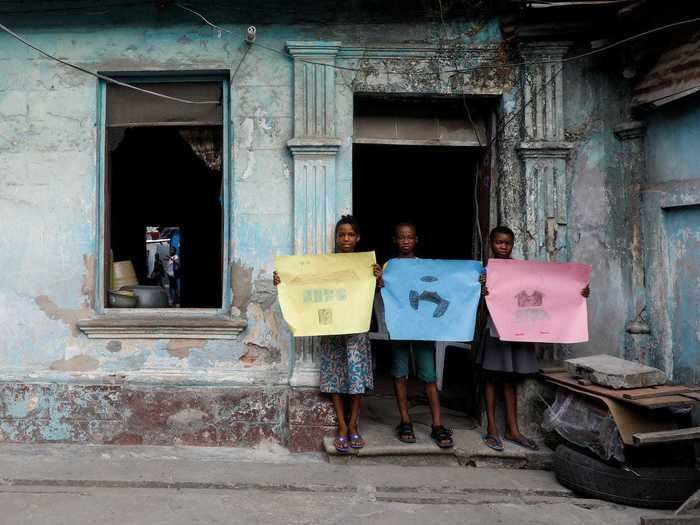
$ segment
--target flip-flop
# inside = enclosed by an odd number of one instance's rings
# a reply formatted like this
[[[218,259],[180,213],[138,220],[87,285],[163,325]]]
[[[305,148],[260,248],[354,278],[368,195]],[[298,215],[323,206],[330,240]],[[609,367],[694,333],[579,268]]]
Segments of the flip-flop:
[[[533,450],[539,450],[539,446],[532,440],[522,435],[517,438],[512,438],[504,437],[505,440],[528,449]]]
[[[351,451],[348,442],[348,437],[344,436],[336,435],[334,442],[334,446],[336,450],[339,454],[347,454]]]
[[[483,435],[482,439],[485,445],[494,450],[500,452],[504,451],[504,447],[500,437],[492,435]]]
[[[350,440],[350,447],[353,449],[360,449],[364,447],[366,443],[360,434],[350,434],[349,438]]]

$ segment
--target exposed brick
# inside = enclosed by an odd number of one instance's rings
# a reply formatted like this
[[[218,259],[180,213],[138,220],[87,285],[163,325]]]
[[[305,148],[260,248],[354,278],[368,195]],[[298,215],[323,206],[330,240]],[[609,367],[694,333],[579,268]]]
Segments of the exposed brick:
[[[323,443],[322,441],[325,436],[334,435],[337,429],[337,426],[318,426],[290,425],[288,431],[288,441],[287,446],[291,452],[314,452],[323,450]]]
[[[316,389],[291,389],[289,396],[288,407],[288,421],[290,425],[321,426],[336,426],[337,422],[334,408],[329,396],[321,393]]]
[[[144,440],[142,436],[135,434],[125,433],[121,433],[116,436],[110,440],[105,443],[109,444],[130,445],[140,445],[144,443]]]

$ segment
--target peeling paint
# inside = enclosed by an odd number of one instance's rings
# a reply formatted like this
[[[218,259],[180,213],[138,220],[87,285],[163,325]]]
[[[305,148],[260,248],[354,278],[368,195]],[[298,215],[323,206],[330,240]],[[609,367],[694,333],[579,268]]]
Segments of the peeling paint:
[[[110,352],[117,353],[115,352],[120,352],[122,349],[122,343],[119,341],[109,341],[106,346],[106,349]]]
[[[233,296],[233,303],[234,307],[238,308],[243,315],[245,315],[252,296],[253,288],[253,268],[243,264],[237,259],[232,266],[231,273]]]
[[[90,316],[91,310],[87,307],[76,309],[59,308],[57,304],[47,296],[42,295],[35,298],[35,302],[39,307],[50,319],[62,321],[68,325],[73,335],[78,337],[81,333],[77,326],[77,322]]]
[[[96,370],[99,366],[100,362],[96,358],[85,355],[80,355],[68,359],[55,361],[48,367],[52,370],[65,371],[89,371]]]
[[[170,341],[167,346],[167,351],[171,356],[183,359],[189,357],[191,350],[201,348],[206,344],[206,340],[186,339],[176,339]]]

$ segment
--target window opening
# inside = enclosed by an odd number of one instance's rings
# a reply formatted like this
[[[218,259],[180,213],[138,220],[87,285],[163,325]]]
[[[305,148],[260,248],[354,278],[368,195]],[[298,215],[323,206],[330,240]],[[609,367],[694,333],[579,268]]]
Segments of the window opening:
[[[137,297],[137,308],[221,308],[223,299],[224,209],[223,143],[224,137],[223,105],[189,105],[156,98],[118,86],[106,85],[105,228],[105,306],[114,308],[114,292],[118,290]],[[165,82],[148,84],[149,89],[184,98],[206,100],[223,100],[223,82]]]

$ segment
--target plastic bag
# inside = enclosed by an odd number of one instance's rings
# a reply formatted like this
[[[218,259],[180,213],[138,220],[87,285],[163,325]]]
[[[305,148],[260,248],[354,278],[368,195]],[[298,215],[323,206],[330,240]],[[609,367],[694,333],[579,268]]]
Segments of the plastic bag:
[[[555,401],[545,412],[543,428],[548,431],[554,430],[564,439],[580,447],[588,449],[604,460],[608,461],[613,459],[621,463],[625,462],[624,446],[616,424],[609,410],[572,393],[557,389]]]

